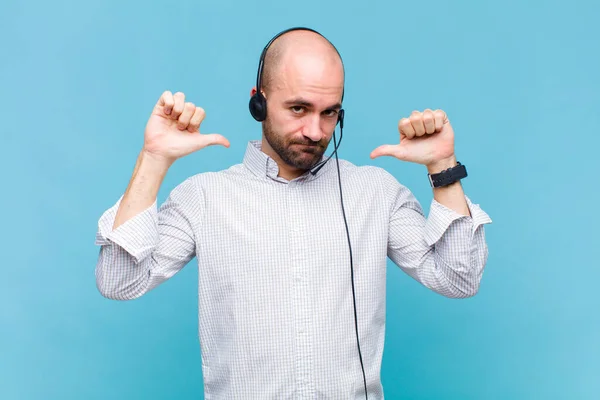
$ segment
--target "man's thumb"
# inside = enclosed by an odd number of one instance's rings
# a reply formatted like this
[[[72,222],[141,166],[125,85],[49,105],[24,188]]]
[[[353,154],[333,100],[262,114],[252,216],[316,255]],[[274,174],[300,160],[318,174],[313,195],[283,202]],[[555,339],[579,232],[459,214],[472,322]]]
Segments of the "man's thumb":
[[[405,159],[405,150],[398,145],[383,145],[378,147],[372,151],[370,156],[372,159],[383,156],[391,156],[403,160]]]
[[[198,134],[197,137],[198,147],[201,148],[214,145],[221,145],[225,147],[230,147],[230,142],[223,136],[219,134]]]

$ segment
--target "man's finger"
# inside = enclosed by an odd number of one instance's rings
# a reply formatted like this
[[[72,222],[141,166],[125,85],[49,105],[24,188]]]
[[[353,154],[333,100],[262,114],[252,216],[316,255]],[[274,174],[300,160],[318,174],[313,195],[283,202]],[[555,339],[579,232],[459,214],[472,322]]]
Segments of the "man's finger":
[[[425,128],[423,124],[422,115],[419,113],[413,113],[409,118],[412,126],[415,132],[415,137],[419,137],[425,134]]]
[[[447,119],[446,115],[444,111],[438,109],[432,114],[434,114],[435,128],[437,132],[441,131]]]
[[[415,132],[413,126],[412,128],[411,121],[407,118],[402,118],[399,122],[399,128],[400,134],[406,136],[406,138],[410,139],[415,136]]]
[[[423,113],[423,124],[425,129],[425,133],[427,134],[431,134],[435,132],[436,128],[433,111],[430,109],[426,109]]]
[[[174,101],[174,105],[171,113],[171,117],[174,119],[178,119],[181,114],[184,110],[185,100],[185,96],[182,92],[178,92],[173,95]]]
[[[205,113],[204,109],[200,107],[196,107],[193,115],[189,123],[188,127],[188,131],[193,132],[199,131],[200,124],[201,124],[205,117]]]
[[[161,96],[158,102],[158,105],[162,107],[166,115],[170,115],[171,112],[174,105],[174,101],[173,94],[169,91],[165,91]]]
[[[188,126],[192,117],[194,114],[196,107],[193,103],[187,101],[184,105],[184,109],[180,116],[179,117],[177,123],[178,129],[183,130],[185,130]]]

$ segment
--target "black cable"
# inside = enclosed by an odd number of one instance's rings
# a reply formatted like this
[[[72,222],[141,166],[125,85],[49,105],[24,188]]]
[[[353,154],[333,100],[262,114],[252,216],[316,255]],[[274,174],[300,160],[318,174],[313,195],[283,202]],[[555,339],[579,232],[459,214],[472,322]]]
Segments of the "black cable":
[[[342,190],[341,178],[339,166],[339,161],[337,151],[334,151],[335,155],[338,175],[338,180],[339,184],[341,205],[347,236],[350,256],[351,276],[354,310],[355,329],[357,342],[358,351],[363,377],[364,386],[365,392],[365,396],[366,400],[368,400],[366,378],[360,346],[357,317],[356,304],[354,281],[353,261],[351,244],[349,230],[345,213]],[[337,148],[337,143],[336,139],[335,132],[333,136],[334,142],[334,147]]]
[[[334,143],[334,151],[326,160],[322,161],[311,169],[311,172],[314,176],[331,158],[335,153],[338,176],[341,204],[347,236],[350,254],[351,276],[353,298],[355,326],[356,336],[359,356],[363,377],[366,400],[368,400],[366,378],[362,357],[359,338],[356,305],[352,251],[349,231],[343,201],[341,180],[337,150],[339,145],[336,139],[335,130],[333,135]],[[256,88],[257,92],[251,99],[249,105],[251,115],[258,121],[264,121],[266,118],[266,101],[261,92],[261,84],[262,74],[266,53],[272,42],[285,33],[294,30],[308,30],[323,36],[319,33],[309,28],[296,27],[281,32],[270,40],[263,50],[260,58],[258,71]],[[340,144],[343,137],[344,111],[342,108],[338,118],[340,125]],[[342,101],[344,97],[344,92],[342,92]]]

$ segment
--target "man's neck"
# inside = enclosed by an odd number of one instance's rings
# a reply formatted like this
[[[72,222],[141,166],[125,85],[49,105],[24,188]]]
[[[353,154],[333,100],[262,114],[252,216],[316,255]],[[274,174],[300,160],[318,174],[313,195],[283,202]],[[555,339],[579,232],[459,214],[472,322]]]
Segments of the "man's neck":
[[[274,151],[267,141],[263,135],[261,145],[261,151],[273,159],[277,163],[278,167],[278,176],[287,180],[290,181],[297,178],[306,172],[303,170],[291,167],[281,159],[279,155]]]

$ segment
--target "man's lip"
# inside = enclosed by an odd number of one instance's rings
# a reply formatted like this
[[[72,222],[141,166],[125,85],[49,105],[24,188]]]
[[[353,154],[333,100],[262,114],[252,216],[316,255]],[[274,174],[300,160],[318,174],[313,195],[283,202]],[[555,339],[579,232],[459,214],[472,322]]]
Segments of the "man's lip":
[[[295,143],[293,144],[307,147],[319,147],[318,145],[314,144],[307,144],[299,143]]]

